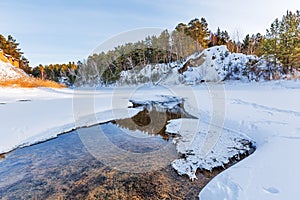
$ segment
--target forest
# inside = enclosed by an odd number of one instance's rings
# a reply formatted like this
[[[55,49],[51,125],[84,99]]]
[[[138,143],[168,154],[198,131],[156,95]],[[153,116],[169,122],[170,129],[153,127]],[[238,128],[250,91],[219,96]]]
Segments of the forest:
[[[112,83],[119,79],[120,71],[144,66],[148,64],[167,63],[179,61],[196,52],[217,45],[226,45],[227,49],[231,52],[241,53],[251,55],[264,56],[266,60],[274,65],[282,65],[283,69],[287,72],[291,70],[300,68],[300,11],[295,12],[287,11],[285,15],[280,19],[275,19],[264,35],[260,33],[250,35],[249,33],[241,40],[238,38],[231,38],[228,32],[219,28],[215,31],[209,30],[208,21],[204,18],[198,19],[196,18],[187,23],[180,23],[171,31],[165,30],[158,36],[148,36],[144,40],[133,43],[128,43],[118,46],[111,50],[91,55],[85,60],[81,61],[62,64],[39,65],[35,67],[30,67],[29,62],[24,56],[15,39],[10,35],[6,38],[0,34],[0,48],[6,54],[10,55],[19,61],[20,66],[25,72],[41,79],[47,79],[72,85],[77,78],[85,78],[82,82]]]
[[[208,24],[205,18],[197,19],[193,19],[188,23],[179,23],[172,32],[165,30],[158,36],[147,36],[144,40],[134,43],[129,43],[119,46],[114,49],[107,52],[103,52],[89,56],[87,60],[79,66],[77,71],[82,83],[90,84],[88,82],[109,84],[114,82],[119,79],[120,72],[123,70],[128,70],[141,67],[148,64],[167,63],[179,61],[196,52],[217,45],[225,45],[230,52],[241,53],[248,55],[256,55],[259,57],[264,57],[270,65],[274,66],[281,65],[285,73],[291,72],[294,69],[300,69],[300,11],[295,12],[287,11],[286,15],[280,20],[276,18],[267,30],[265,35],[258,33],[252,35],[248,34],[240,41],[236,38],[231,38],[228,32],[219,28],[215,32],[208,29]]]

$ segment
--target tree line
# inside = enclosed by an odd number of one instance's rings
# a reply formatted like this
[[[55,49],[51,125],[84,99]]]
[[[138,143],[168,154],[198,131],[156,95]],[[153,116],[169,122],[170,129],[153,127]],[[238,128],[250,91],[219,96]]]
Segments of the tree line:
[[[141,41],[134,43],[130,43],[116,47],[115,49],[110,51],[92,55],[88,58],[86,63],[81,66],[80,77],[85,77],[83,82],[95,82],[99,81],[103,83],[111,83],[118,79],[121,71],[137,68],[148,64],[165,63],[182,60],[196,51],[200,51],[206,48],[218,45],[226,45],[229,52],[242,53],[249,55],[265,56],[266,60],[274,66],[281,64],[285,72],[300,68],[300,20],[299,11],[294,12],[287,11],[286,15],[283,16],[281,20],[276,19],[266,31],[265,36],[260,33],[250,35],[248,34],[240,41],[235,38],[231,38],[228,32],[219,28],[214,32],[208,29],[208,24],[205,18],[197,19],[193,19],[188,23],[179,23],[174,30],[169,33],[167,29],[158,36],[150,36]],[[84,74],[89,73],[89,78]]]
[[[232,38],[227,31],[219,28],[215,31],[209,30],[207,22],[205,18],[198,19],[196,18],[187,23],[179,23],[171,32],[164,30],[159,36],[148,36],[143,40],[133,43],[128,43],[116,47],[112,50],[91,55],[83,62],[63,64],[40,65],[30,69],[28,60],[23,56],[16,40],[9,36],[7,40],[0,34],[0,47],[6,53],[20,60],[20,67],[33,76],[43,79],[48,79],[60,82],[62,78],[66,78],[71,85],[76,79],[83,84],[112,83],[119,79],[120,72],[124,70],[138,69],[148,64],[167,63],[181,61],[191,54],[216,45],[226,45],[230,52],[249,54],[265,57],[267,61],[275,66],[281,64],[286,72],[291,70],[300,68],[300,16],[299,11],[294,12],[288,11],[281,19],[276,19],[266,31],[265,35],[258,33],[252,35],[248,34],[240,41],[236,38]]]
[[[51,80],[57,82],[63,83],[67,85],[73,85],[76,79],[77,70],[78,66],[74,62],[70,62],[66,64],[54,64],[44,65],[40,64],[37,66],[31,69],[30,74],[32,74],[34,77],[39,78],[43,80]]]
[[[5,54],[10,56],[16,60],[17,60],[19,64],[19,68],[23,70],[28,74],[41,79],[46,80],[50,80],[58,82],[63,82],[66,84],[70,84],[70,85],[74,83],[76,78],[77,64],[73,63],[75,62],[70,62],[66,64],[55,64],[43,65],[41,64],[35,67],[34,68],[30,67],[28,59],[24,57],[23,52],[22,52],[18,42],[10,35],[8,35],[7,39],[2,35],[0,33],[0,48],[3,52]]]
[[[283,66],[285,70],[291,70],[294,68],[300,68],[300,11],[297,11],[294,13],[290,11],[287,11],[286,15],[284,15],[280,21],[277,17],[270,27],[267,31],[262,44],[261,51],[261,55],[265,55],[270,63],[271,61],[275,66],[279,61]]]

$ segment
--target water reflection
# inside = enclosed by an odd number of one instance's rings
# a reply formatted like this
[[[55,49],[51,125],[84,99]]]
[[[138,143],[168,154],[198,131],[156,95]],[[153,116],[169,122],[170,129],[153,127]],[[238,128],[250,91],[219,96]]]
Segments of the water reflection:
[[[148,135],[153,135],[151,136],[160,135],[164,140],[168,141],[174,137],[169,134],[165,134],[167,133],[165,132],[167,123],[170,119],[175,119],[182,118],[184,114],[180,113],[173,113],[168,111],[162,112],[157,111],[155,107],[153,107],[150,111],[147,109],[145,109],[133,117],[131,118],[112,121],[120,127],[128,129],[132,131],[138,131],[136,130],[143,132]]]
[[[180,177],[169,165],[159,170],[137,174],[135,173],[127,173],[114,170],[93,157],[86,149],[81,140],[76,130],[69,133],[61,135],[54,139],[35,145],[19,149],[7,154],[5,158],[0,161],[0,198],[5,199],[115,199],[196,199],[201,188],[210,180],[213,175],[209,173],[194,182],[189,181],[186,177]],[[137,116],[131,119],[119,120],[94,127],[86,128],[88,130],[92,130],[96,128],[101,128],[105,134],[115,145],[124,150],[138,153],[145,152],[151,152],[161,148],[165,145],[171,143],[170,136],[164,133],[165,128],[158,130],[151,130],[146,127],[150,122],[147,116],[151,114],[157,115],[155,119],[160,120],[159,113],[155,114],[145,110]],[[145,129],[132,127],[128,121],[132,120]],[[172,117],[168,114],[164,122]],[[174,145],[173,150],[174,156],[177,156]],[[150,135],[145,134],[148,130]]]

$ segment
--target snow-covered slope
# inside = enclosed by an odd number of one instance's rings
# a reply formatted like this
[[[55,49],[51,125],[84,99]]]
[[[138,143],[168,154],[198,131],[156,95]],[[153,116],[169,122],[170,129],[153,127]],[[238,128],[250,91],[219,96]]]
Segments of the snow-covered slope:
[[[0,60],[0,81],[11,79],[17,79],[28,76],[24,71],[16,67],[9,63],[4,62]]]
[[[230,53],[224,45],[222,46],[217,46],[206,49],[200,53],[200,51],[190,56],[181,62],[176,62],[165,64],[146,65],[146,66],[140,69],[135,69],[121,72],[119,83],[120,85],[127,84],[131,84],[150,83],[166,85],[183,84],[193,85],[205,81],[215,82],[227,80],[256,81],[276,79],[286,78],[284,77],[281,66],[274,67],[263,58],[259,58],[254,55],[245,55],[241,53]]]

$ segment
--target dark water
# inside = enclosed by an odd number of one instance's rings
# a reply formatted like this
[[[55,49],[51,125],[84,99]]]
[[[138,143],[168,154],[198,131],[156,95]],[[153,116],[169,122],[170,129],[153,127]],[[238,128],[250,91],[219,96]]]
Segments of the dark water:
[[[5,158],[0,160],[0,195],[1,199],[106,199],[196,199],[199,192],[208,181],[219,172],[198,174],[199,179],[193,182],[186,177],[181,177],[173,170],[169,164],[151,171],[147,171],[143,173],[126,172],[115,169],[100,159],[96,159],[88,150],[82,142],[82,138],[78,131],[73,131],[51,140],[31,146],[19,149],[7,154]],[[165,133],[165,127],[156,129],[149,125],[151,121],[148,116],[154,116],[155,120],[161,121],[165,124],[167,120],[180,117],[180,115],[173,114],[165,115],[161,115],[154,110],[150,112],[144,110],[136,116],[130,119],[120,120],[99,125],[95,127],[85,128],[88,135],[90,133],[95,134],[95,130],[101,129],[110,142],[126,152],[141,153],[154,152],[162,148],[167,145],[171,145],[169,156],[178,157],[176,153],[175,146],[171,142],[171,136]],[[155,166],[155,160],[145,160],[146,164]],[[137,133],[144,137],[134,137]]]

